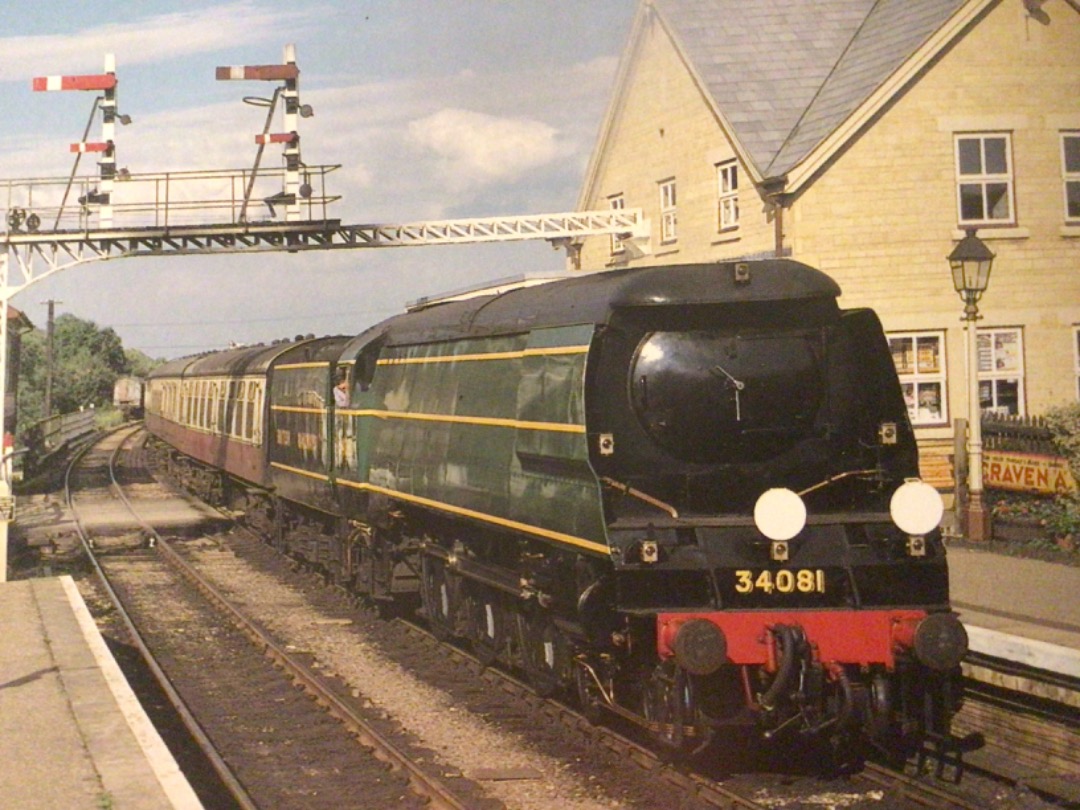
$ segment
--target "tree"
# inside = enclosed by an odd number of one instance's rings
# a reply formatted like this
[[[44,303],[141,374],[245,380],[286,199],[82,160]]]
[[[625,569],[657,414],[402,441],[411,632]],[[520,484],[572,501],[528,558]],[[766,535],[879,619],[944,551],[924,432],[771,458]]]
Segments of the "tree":
[[[133,376],[141,378],[145,378],[148,373],[163,362],[159,359],[155,359],[136,349],[125,348],[124,352],[129,369],[129,373]]]
[[[100,328],[93,322],[65,313],[56,318],[54,325],[52,406],[54,413],[66,413],[89,407],[101,407],[111,403],[116,379],[137,369],[138,376],[143,376],[158,362],[135,350],[125,350],[119,337],[112,328]],[[18,425],[20,430],[43,418],[46,374],[46,336],[42,330],[36,329],[23,335],[19,380],[19,402]]]

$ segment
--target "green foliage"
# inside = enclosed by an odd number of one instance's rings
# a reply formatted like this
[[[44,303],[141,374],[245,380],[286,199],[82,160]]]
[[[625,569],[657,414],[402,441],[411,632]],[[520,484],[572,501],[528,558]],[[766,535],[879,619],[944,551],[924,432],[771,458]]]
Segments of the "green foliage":
[[[1068,460],[1074,480],[1080,485],[1080,402],[1051,409],[1046,416],[1048,426],[1052,432],[1055,445]],[[1048,521],[1048,527],[1060,544],[1070,546],[1074,551],[1080,543],[1080,492],[1057,497],[1061,512]]]
[[[129,369],[129,373],[133,376],[137,377],[144,378],[155,368],[162,363],[162,360],[152,358],[137,349],[131,349],[125,348],[124,352]]]
[[[1080,544],[1080,493],[1057,494],[1052,497],[1012,494],[998,498],[993,507],[994,518],[1025,522],[1040,527],[1046,535],[1045,542],[1065,551],[1075,552]],[[1046,414],[1045,421],[1053,436],[1053,442],[1059,453],[1068,460],[1074,480],[1080,483],[1080,404],[1076,403],[1053,408]]]
[[[94,323],[66,313],[57,317],[54,323],[52,407],[53,413],[70,413],[88,407],[100,408],[111,404],[115,382],[121,376],[134,373],[142,377],[158,362],[135,350],[125,350],[119,337],[112,328],[100,328]],[[36,329],[22,336],[22,350],[20,362],[18,430],[23,430],[43,417],[47,370],[46,333],[41,329]]]
[[[1053,435],[1053,440],[1060,453],[1068,459],[1073,476],[1080,484],[1080,403],[1073,403],[1068,405],[1052,408],[1046,415],[1046,422]]]

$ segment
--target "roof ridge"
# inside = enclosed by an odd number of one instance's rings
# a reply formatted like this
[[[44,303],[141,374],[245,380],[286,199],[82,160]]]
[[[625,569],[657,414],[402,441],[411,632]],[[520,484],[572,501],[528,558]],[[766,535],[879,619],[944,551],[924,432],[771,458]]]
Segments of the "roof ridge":
[[[831,80],[835,75],[840,65],[864,30],[867,23],[878,7],[882,0],[874,0],[847,43],[841,50],[837,58],[809,101],[805,106],[771,158],[768,166],[763,169],[763,175],[768,177],[772,168],[784,153],[786,148],[798,131],[801,125]]]

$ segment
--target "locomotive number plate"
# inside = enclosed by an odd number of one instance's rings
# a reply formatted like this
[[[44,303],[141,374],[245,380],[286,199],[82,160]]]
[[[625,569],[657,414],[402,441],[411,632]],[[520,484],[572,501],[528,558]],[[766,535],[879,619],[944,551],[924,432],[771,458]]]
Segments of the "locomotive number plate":
[[[821,569],[802,569],[792,570],[784,569],[776,571],[764,570],[757,572],[747,569],[735,570],[735,592],[741,594],[750,594],[755,592],[788,594],[793,593],[825,593],[825,572]]]

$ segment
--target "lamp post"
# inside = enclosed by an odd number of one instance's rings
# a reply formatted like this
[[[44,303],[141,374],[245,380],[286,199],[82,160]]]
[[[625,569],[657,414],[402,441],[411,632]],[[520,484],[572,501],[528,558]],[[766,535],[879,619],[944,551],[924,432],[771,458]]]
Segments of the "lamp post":
[[[976,228],[968,228],[965,235],[948,256],[955,288],[965,305],[963,319],[966,323],[968,392],[968,496],[966,520],[966,534],[969,541],[986,541],[989,537],[989,514],[983,499],[981,412],[978,379],[978,364],[976,324],[979,317],[978,302],[987,288],[994,255],[976,235]]]

